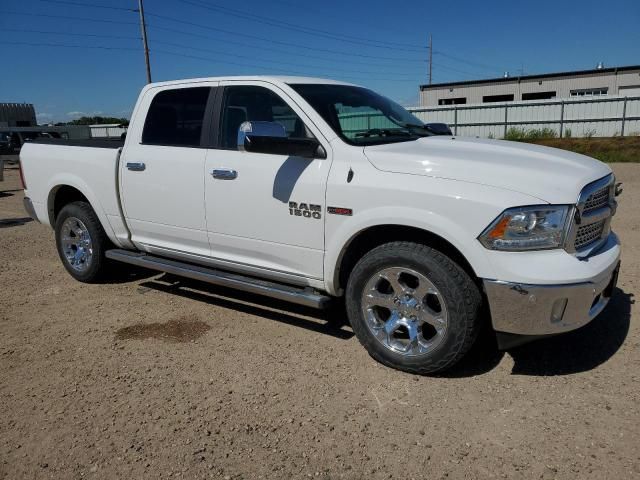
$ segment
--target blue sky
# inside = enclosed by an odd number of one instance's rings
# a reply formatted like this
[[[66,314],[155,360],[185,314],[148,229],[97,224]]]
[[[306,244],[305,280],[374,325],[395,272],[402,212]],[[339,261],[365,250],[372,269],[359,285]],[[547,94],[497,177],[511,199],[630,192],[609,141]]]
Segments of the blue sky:
[[[497,77],[508,71],[513,75],[593,68],[600,60],[607,66],[640,64],[640,0],[493,1],[424,1],[354,0],[348,1],[242,0],[145,0],[153,81],[202,76],[256,74],[302,74],[341,79],[368,86],[406,105],[417,104],[418,86],[427,81],[427,37],[432,33],[434,43],[433,82]],[[0,0],[0,44],[2,48],[0,75],[0,102],[34,102],[40,121],[65,121],[85,114],[128,116],[146,79],[137,12],[137,0]]]

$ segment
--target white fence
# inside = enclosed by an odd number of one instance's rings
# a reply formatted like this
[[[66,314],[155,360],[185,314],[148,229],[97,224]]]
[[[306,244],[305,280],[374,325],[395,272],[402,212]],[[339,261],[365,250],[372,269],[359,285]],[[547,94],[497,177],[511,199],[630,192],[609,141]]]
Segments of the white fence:
[[[122,126],[118,125],[90,125],[89,128],[91,138],[120,138],[122,134],[127,131],[127,127]]]
[[[526,130],[547,128],[554,130],[559,137],[571,136],[575,137],[598,136],[602,137],[640,135],[640,97],[607,96],[585,99],[543,100],[539,101],[513,102],[467,105],[454,105],[431,107],[409,107],[410,111],[424,122],[437,122],[448,123],[455,135],[501,138],[505,137],[507,131],[513,127]]]

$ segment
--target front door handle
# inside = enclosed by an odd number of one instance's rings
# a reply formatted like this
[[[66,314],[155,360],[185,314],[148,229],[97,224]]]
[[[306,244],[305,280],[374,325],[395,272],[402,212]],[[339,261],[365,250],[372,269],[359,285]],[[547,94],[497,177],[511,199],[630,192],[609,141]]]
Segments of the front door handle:
[[[211,171],[211,175],[216,179],[229,180],[233,180],[237,178],[238,174],[239,173],[235,170],[231,169],[215,169]]]
[[[140,162],[127,162],[126,165],[127,169],[133,171],[144,171],[146,167],[144,163]]]

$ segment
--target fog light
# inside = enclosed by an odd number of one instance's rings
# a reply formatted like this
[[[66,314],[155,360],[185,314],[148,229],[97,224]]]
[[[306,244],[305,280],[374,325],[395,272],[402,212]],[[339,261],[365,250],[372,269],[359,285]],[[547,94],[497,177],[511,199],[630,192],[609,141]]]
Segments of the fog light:
[[[557,323],[561,321],[563,317],[566,308],[567,302],[567,298],[562,298],[556,300],[553,304],[551,315],[551,323]]]

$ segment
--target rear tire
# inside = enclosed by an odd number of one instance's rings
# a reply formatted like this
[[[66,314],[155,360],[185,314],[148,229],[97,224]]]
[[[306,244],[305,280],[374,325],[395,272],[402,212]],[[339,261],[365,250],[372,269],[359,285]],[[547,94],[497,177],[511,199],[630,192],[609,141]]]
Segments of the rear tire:
[[[375,248],[362,257],[350,274],[346,290],[346,300],[347,312],[353,329],[360,342],[374,359],[390,367],[411,373],[424,374],[439,372],[452,367],[466,354],[477,337],[482,298],[478,288],[470,277],[458,264],[442,253],[425,245],[408,242],[392,242]]]
[[[79,281],[87,283],[95,282],[102,278],[106,272],[108,264],[105,254],[110,242],[97,216],[91,206],[85,202],[77,201],[68,204],[62,208],[56,219],[55,226],[55,234],[58,253],[63,264],[72,277]]]

